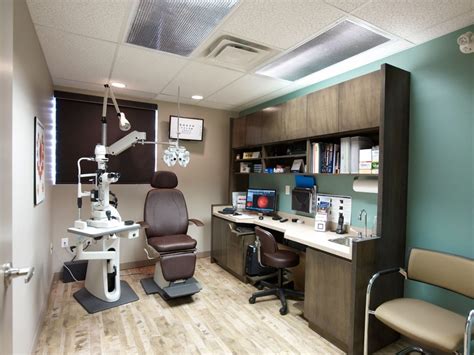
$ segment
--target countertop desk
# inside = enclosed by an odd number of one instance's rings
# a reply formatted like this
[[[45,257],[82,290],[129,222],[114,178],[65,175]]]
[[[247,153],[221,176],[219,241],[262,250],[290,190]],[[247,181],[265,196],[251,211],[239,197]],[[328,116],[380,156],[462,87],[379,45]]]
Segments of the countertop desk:
[[[254,214],[236,216],[219,213],[226,206],[214,205],[211,210],[212,215],[211,260],[241,279],[245,281],[245,268],[239,276],[235,271],[235,267],[245,265],[245,250],[247,245],[253,242],[256,236],[245,236],[246,240],[241,240],[232,228],[236,224],[242,224],[259,226],[283,235],[284,239],[306,246],[304,266],[304,288],[305,292],[304,315],[308,322],[309,327],[349,354],[362,353],[365,298],[367,283],[372,274],[376,243],[381,238],[353,238],[350,246],[341,245],[328,240],[344,236],[355,237],[354,233],[339,235],[334,232],[318,232],[314,230],[314,219],[278,212],[281,217],[289,219],[283,223],[266,216],[261,220]],[[303,220],[304,224],[292,222],[291,217]]]
[[[345,236],[357,237],[355,234],[346,234],[340,235],[330,231],[324,232],[315,231],[314,226],[314,219],[285,213],[279,212],[280,216],[289,220],[283,223],[268,216],[264,216],[262,220],[258,219],[258,215],[246,214],[244,213],[239,216],[228,215],[217,212],[225,207],[222,206],[213,206],[213,216],[224,219],[230,222],[239,223],[250,224],[266,228],[284,233],[284,238],[304,245],[322,251],[350,260],[352,260],[352,246],[345,246],[329,241],[333,239]],[[297,218],[305,222],[303,223],[296,223],[291,221],[292,218]]]

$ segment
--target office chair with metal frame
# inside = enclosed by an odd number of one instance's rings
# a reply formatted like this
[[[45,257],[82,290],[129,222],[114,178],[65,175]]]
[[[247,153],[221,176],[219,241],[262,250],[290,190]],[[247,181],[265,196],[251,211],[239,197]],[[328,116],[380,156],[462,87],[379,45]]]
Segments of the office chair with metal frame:
[[[261,281],[261,285],[269,288],[269,289],[256,292],[249,298],[249,303],[254,304],[257,298],[272,295],[277,296],[280,300],[282,306],[279,311],[282,316],[288,313],[288,307],[286,297],[291,296],[297,298],[304,298],[304,292],[290,289],[288,285],[284,286],[284,269],[287,268],[297,266],[299,263],[299,255],[292,251],[286,250],[280,250],[275,239],[271,233],[259,227],[255,227],[255,231],[258,243],[258,262],[264,267],[266,266],[278,269],[278,283],[275,285],[269,283],[265,281]]]
[[[413,280],[443,288],[474,299],[474,260],[458,256],[433,251],[413,248],[410,252],[407,271],[400,267],[393,268],[381,271],[373,275],[368,284],[366,298],[364,337],[364,355],[368,355],[369,351],[368,346],[369,316],[372,315],[389,327],[408,338],[437,350],[459,354],[459,349],[463,347],[464,354],[470,354],[470,346],[472,334],[472,324],[474,320],[474,310],[470,311],[467,318],[448,310],[421,300],[408,298],[400,298],[384,302],[374,310],[370,310],[371,292],[375,281],[382,276],[399,272],[407,280]],[[421,346],[415,346],[403,350],[397,354],[408,354],[413,351],[428,354]]]

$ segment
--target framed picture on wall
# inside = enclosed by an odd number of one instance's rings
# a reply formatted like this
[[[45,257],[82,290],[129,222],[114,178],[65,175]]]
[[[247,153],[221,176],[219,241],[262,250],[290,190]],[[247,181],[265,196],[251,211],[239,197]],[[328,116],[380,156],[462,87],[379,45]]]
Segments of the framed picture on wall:
[[[182,140],[198,141],[202,141],[203,139],[204,120],[199,118],[191,118],[179,116],[179,139]],[[169,139],[178,139],[177,131],[178,133],[178,116],[170,115],[169,134]]]
[[[45,164],[46,166],[45,157],[45,139],[44,126],[37,117],[35,117],[34,142],[34,169],[35,173],[34,178],[34,204],[37,205],[44,201],[45,197]]]

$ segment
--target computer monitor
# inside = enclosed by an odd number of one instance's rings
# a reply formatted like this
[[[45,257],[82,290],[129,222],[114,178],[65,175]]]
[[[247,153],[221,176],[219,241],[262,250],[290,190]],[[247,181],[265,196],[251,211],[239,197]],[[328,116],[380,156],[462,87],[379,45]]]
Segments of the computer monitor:
[[[246,210],[259,212],[267,214],[273,214],[276,210],[276,190],[268,189],[261,189],[251,188],[247,190],[246,201]]]

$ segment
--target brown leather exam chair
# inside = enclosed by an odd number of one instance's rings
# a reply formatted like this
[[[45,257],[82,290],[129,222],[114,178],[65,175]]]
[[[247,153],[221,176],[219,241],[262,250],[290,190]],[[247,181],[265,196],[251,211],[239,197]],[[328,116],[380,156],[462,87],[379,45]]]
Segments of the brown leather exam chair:
[[[176,188],[178,181],[176,176],[173,172],[165,171],[158,171],[153,176],[151,183],[153,189],[148,192],[145,202],[143,226],[146,234],[146,244],[145,251],[149,259],[160,258],[156,263],[154,277],[141,280],[142,286],[147,294],[158,293],[165,299],[188,296],[201,291],[201,286],[193,276],[196,262],[196,240],[187,235],[188,226],[191,222],[198,226],[204,226],[201,221],[194,219],[188,219],[187,206],[182,192]]]
[[[474,318],[474,310],[471,310],[467,318],[448,310],[421,300],[408,298],[399,298],[385,302],[377,307],[374,311],[370,310],[371,289],[376,279],[380,276],[398,272],[407,279],[421,282],[444,288],[472,299],[474,298],[474,260],[455,255],[451,255],[433,251],[413,248],[410,252],[407,271],[399,267],[379,272],[373,276],[369,282],[367,290],[364,341],[364,354],[368,355],[368,337],[369,315],[374,315],[378,320],[399,333],[425,346],[444,353],[457,353],[463,348],[464,354],[470,354],[470,345],[472,330],[472,322]],[[426,353],[420,346],[402,350],[399,354],[408,354],[413,350]]]
[[[288,310],[286,296],[292,296],[298,298],[304,298],[304,293],[300,291],[296,291],[292,289],[285,288],[283,283],[284,277],[283,273],[285,268],[293,267],[299,265],[299,256],[294,252],[287,250],[279,250],[276,240],[271,233],[259,227],[255,227],[255,232],[260,244],[259,251],[259,262],[264,266],[272,267],[278,269],[278,285],[272,285],[264,281],[260,282],[265,286],[270,288],[269,289],[253,293],[248,302],[252,304],[256,303],[256,298],[272,295],[276,295],[280,299],[282,307],[280,309],[280,314],[283,315],[287,314]]]

